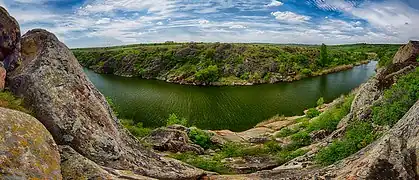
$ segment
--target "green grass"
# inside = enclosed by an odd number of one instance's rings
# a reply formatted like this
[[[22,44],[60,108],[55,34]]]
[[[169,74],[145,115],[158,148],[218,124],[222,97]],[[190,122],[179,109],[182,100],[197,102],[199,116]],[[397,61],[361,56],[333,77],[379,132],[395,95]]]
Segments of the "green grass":
[[[396,84],[389,89],[384,92],[384,96],[383,100],[374,105],[372,115],[372,119],[375,124],[393,126],[397,121],[403,117],[403,116],[410,108],[419,98],[419,67],[415,71],[405,76],[398,80]]]
[[[9,108],[7,109],[12,109],[27,113],[28,114],[32,114],[32,111],[29,110],[24,107],[23,99],[17,98],[10,92],[8,91],[3,91],[5,92],[0,92],[0,107]]]
[[[369,144],[375,140],[376,140],[379,135],[375,132],[370,122],[359,122],[349,127],[342,140],[337,140],[322,150],[317,154],[315,158],[316,162],[322,165],[328,165],[332,164],[337,161],[341,160],[355,153]]]
[[[143,127],[143,124],[141,122],[137,123],[136,124],[133,120],[127,119],[120,119],[121,122],[124,127],[128,129],[131,134],[139,138],[145,137],[151,133],[152,129]]]
[[[341,120],[344,117],[348,114],[350,110],[351,104],[354,98],[354,95],[350,95],[345,97],[343,102],[338,104],[335,106],[327,110],[319,116],[318,117],[318,118],[313,121],[308,125],[307,130],[309,132],[320,130],[325,130],[329,132],[333,132],[336,128],[338,124]]]

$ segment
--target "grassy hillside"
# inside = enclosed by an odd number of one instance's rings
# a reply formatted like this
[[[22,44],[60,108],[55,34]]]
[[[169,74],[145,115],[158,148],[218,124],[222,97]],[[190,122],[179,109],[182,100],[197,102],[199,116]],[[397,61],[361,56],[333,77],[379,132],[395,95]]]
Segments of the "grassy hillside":
[[[99,48],[73,49],[74,54],[83,66],[90,68],[100,73],[104,73],[153,79],[159,79],[182,84],[205,84],[222,85],[239,84],[272,83],[283,81],[291,81],[309,76],[314,76],[337,71],[349,68],[354,64],[373,59],[380,58],[382,66],[387,63],[401,45],[371,45],[363,44],[321,47],[322,46],[302,45],[249,44],[203,43],[175,43],[171,42],[162,44],[146,44]]]

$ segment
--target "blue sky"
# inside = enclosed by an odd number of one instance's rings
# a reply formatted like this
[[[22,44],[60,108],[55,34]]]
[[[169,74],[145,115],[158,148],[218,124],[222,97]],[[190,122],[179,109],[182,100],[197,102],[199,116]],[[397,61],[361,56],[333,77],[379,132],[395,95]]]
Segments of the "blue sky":
[[[173,41],[180,42],[198,41],[211,42],[258,42],[273,43],[336,44],[359,43],[404,43],[411,39],[419,39],[419,0],[274,0],[0,0],[0,5],[6,8],[19,22],[23,33],[34,28],[44,28],[56,34],[59,39],[71,47],[85,47]]]

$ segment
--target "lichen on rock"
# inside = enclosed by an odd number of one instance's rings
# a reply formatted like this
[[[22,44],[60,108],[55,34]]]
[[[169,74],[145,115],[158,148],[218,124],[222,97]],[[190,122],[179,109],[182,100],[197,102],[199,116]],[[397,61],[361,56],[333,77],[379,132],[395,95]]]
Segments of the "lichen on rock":
[[[51,135],[43,125],[35,118],[27,114],[18,111],[2,108],[0,106],[0,179],[61,179],[60,162],[60,157],[57,146],[54,141]]]

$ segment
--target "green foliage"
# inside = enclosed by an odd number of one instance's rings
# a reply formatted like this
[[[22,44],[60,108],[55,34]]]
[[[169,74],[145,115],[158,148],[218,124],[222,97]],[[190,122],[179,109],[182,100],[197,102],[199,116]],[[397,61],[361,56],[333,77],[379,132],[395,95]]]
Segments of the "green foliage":
[[[321,114],[320,111],[319,111],[315,108],[312,108],[308,109],[308,110],[306,114],[307,117],[312,118],[319,116]]]
[[[396,84],[389,89],[384,92],[384,98],[378,103],[373,106],[372,119],[376,124],[381,125],[386,125],[393,126],[398,120],[402,118],[405,113],[410,109],[419,98],[419,67],[415,71],[399,79]]]
[[[146,44],[100,48],[78,49],[73,49],[74,54],[82,65],[103,73],[103,66],[107,63],[106,72],[116,72],[124,70],[124,74],[146,78],[156,78],[167,79],[177,81],[186,81],[190,83],[205,83],[214,82],[228,78],[231,80],[242,80],[250,82],[268,82],[271,77],[278,75],[299,75],[308,76],[315,75],[329,67],[341,65],[353,64],[361,61],[380,58],[380,65],[387,59],[390,60],[400,45],[372,45],[364,44],[333,46],[308,46],[304,45],[296,46],[269,44],[236,44],[214,43],[176,43],[151,44]],[[272,66],[274,62],[278,66]]]
[[[191,127],[189,132],[188,135],[191,141],[196,144],[200,146],[205,149],[208,149],[212,147],[213,145],[211,141],[211,134],[207,132],[202,130],[195,127]]]
[[[326,67],[329,63],[329,59],[327,50],[327,46],[324,44],[322,44],[320,50],[320,62],[321,66]]]
[[[309,135],[306,131],[301,131],[301,132],[294,134],[291,136],[292,143],[291,145],[295,147],[301,147],[305,146],[310,145],[311,141],[311,137]]]
[[[128,129],[131,134],[139,138],[145,137],[151,133],[152,129],[143,127],[143,124],[141,122],[135,123],[133,120],[129,119],[120,119],[120,121],[124,127]]]
[[[195,78],[200,81],[207,82],[214,82],[218,80],[219,79],[219,75],[218,68],[216,65],[211,65],[206,68],[199,71],[195,74]]]
[[[275,136],[279,138],[284,137],[286,137],[296,133],[300,130],[298,129],[293,129],[286,127],[284,128],[282,128]]]
[[[289,151],[285,150],[287,151],[282,151],[278,153],[277,157],[277,161],[281,164],[285,163],[297,157],[304,155],[306,152],[307,154],[307,150],[299,149],[291,151]]]
[[[335,130],[338,124],[342,118],[348,114],[350,110],[351,104],[354,98],[354,95],[350,95],[346,97],[345,97],[343,102],[336,105],[336,106],[329,109],[323,113],[316,119],[308,125],[307,130],[309,132],[315,131],[318,130],[325,130],[329,132],[331,132]]]
[[[17,98],[10,92],[6,91],[4,92],[0,92],[0,107],[9,108],[7,109],[12,109],[27,113],[28,114],[32,114],[32,112],[24,107],[23,99]]]
[[[320,97],[317,101],[317,106],[320,106],[324,104],[325,102],[323,97]]]
[[[355,153],[361,149],[365,147],[372,142],[379,136],[375,133],[371,123],[367,122],[359,122],[349,127],[342,140],[337,140],[328,146],[323,149],[316,155],[315,159],[317,163],[324,165],[328,165],[332,164],[337,161],[341,160]]]
[[[169,126],[177,124],[178,125],[188,126],[188,121],[184,118],[178,118],[176,114],[172,113],[171,115],[170,113],[168,120],[167,118],[166,126]]]
[[[119,116],[118,112],[117,107],[114,103],[112,99],[110,97],[106,97],[106,101],[107,101],[112,110],[116,117],[117,116],[118,117]]]
[[[232,174],[232,170],[231,170],[227,167],[221,161],[223,158],[219,156],[213,157],[205,157],[197,155],[193,153],[187,152],[189,153],[184,153],[174,154],[172,157],[196,167],[209,171],[216,172],[222,174]]]

